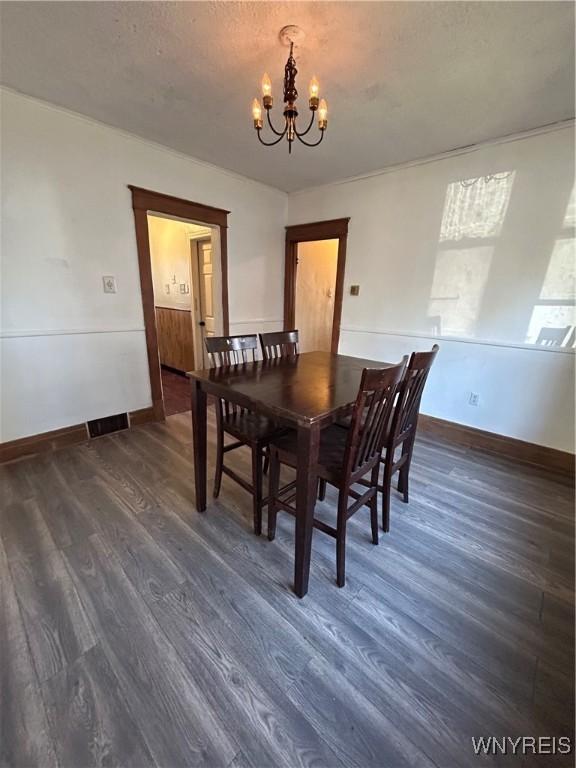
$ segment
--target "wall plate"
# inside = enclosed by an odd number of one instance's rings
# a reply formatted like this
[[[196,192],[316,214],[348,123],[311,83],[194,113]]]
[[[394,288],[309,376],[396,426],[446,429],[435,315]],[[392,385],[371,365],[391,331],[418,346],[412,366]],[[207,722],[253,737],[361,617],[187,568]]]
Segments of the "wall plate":
[[[116,293],[117,291],[116,280],[114,276],[102,276],[103,287],[104,293]]]

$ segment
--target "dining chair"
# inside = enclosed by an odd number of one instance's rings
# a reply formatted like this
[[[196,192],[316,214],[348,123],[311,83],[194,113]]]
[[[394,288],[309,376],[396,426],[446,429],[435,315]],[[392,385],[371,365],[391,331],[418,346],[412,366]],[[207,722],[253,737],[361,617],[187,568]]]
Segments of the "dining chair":
[[[275,423],[263,416],[255,413],[223,399],[219,398],[216,404],[216,424],[217,428],[215,477],[213,494],[215,498],[219,496],[223,474],[227,475],[252,495],[254,532],[260,536],[262,526],[264,454],[271,439],[281,433]],[[255,361],[258,344],[257,335],[206,337],[205,344],[213,367],[240,365]],[[251,447],[251,473],[252,481],[250,484],[224,463],[224,454],[243,446]],[[224,439],[225,433],[235,438],[235,442],[225,444]]]
[[[272,332],[260,334],[260,342],[262,351],[263,359],[266,360],[297,355],[299,351],[299,335],[298,330],[289,330],[291,331]]]
[[[317,472],[319,480],[323,480],[338,488],[337,519],[335,528],[320,520],[314,519],[314,527],[336,539],[336,555],[337,585],[342,588],[345,583],[345,549],[347,520],[364,505],[370,507],[372,542],[378,545],[378,527],[377,500],[379,467],[383,437],[390,424],[395,397],[408,359],[407,355],[399,364],[382,369],[364,369],[357,397],[353,408],[349,430],[343,430],[336,425],[331,425],[321,430]],[[283,510],[295,516],[296,510],[292,503],[295,496],[295,481],[280,489],[280,470],[282,464],[295,468],[297,464],[297,432],[292,430],[270,443],[270,486],[268,502],[268,538],[272,541],[275,536],[277,512]],[[358,493],[352,486],[369,474],[368,489],[363,493]],[[350,496],[354,500],[349,507]]]
[[[404,503],[409,502],[409,474],[417,428],[421,399],[429,373],[439,349],[435,343],[430,352],[413,352],[411,356],[398,392],[395,408],[389,431],[385,438],[381,460],[384,465],[384,477],[379,489],[382,493],[382,526],[385,533],[390,531],[390,501],[392,476],[399,471],[398,490],[402,494]],[[397,450],[401,445],[401,454],[399,458],[395,458]]]

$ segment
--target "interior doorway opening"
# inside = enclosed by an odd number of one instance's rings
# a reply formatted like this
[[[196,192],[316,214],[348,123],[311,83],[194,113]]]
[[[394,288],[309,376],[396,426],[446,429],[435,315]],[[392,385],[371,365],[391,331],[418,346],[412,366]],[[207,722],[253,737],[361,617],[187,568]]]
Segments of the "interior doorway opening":
[[[204,339],[208,335],[228,335],[227,232],[228,211],[139,188],[130,186],[134,213],[152,401],[150,418],[161,419],[168,415],[190,409],[190,388],[185,372],[205,367]]]
[[[217,300],[216,287],[220,280],[215,259],[217,228],[206,225],[149,212],[147,215],[154,296],[154,303],[164,408],[166,416],[188,411],[190,407],[189,387],[186,372],[206,366],[204,339],[206,335],[216,335],[222,326],[221,301]]]
[[[338,219],[288,226],[286,232],[284,303],[284,330],[299,329],[301,351],[330,351],[337,354],[338,349],[343,295],[347,239],[349,218]]]
[[[299,347],[301,352],[316,351],[331,351],[338,255],[338,239],[301,242],[297,244],[296,265],[295,314],[295,326],[299,331]]]

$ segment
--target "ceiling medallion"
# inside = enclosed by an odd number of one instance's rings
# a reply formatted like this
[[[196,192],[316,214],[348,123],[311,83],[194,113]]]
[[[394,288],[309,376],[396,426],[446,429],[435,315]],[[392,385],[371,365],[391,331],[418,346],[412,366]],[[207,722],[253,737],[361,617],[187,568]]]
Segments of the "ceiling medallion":
[[[297,127],[298,110],[296,104],[298,94],[295,83],[297,72],[296,63],[293,55],[294,45],[304,37],[303,33],[297,26],[291,25],[282,29],[280,33],[280,38],[285,44],[290,46],[290,52],[285,67],[283,95],[284,99],[284,125],[282,130],[276,130],[271,121],[270,114],[273,104],[271,81],[266,73],[262,80],[262,101],[269,127],[276,138],[269,142],[262,139],[261,132],[263,127],[262,106],[257,98],[253,100],[252,107],[252,117],[259,141],[266,146],[273,146],[286,137],[290,154],[292,149],[292,144],[296,138],[303,144],[310,147],[320,145],[327,127],[327,105],[325,100],[319,98],[319,84],[315,76],[310,80],[308,105],[311,112],[309,124],[304,130],[299,131]],[[319,138],[312,142],[306,141],[303,137],[309,133],[313,125],[316,111],[318,115],[318,128],[320,132]]]

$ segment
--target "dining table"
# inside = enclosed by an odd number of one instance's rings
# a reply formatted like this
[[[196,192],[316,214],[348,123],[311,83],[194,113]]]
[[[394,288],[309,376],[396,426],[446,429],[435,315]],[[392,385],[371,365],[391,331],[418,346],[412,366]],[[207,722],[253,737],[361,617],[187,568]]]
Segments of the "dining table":
[[[294,591],[298,597],[304,597],[308,591],[314,512],[317,490],[317,467],[321,430],[349,412],[356,399],[362,374],[364,368],[383,368],[394,364],[321,351],[314,351],[273,359],[188,372],[191,383],[191,395],[196,507],[199,512],[205,512],[207,505],[207,418],[208,394],[266,416],[282,427],[294,429],[297,433],[296,506],[294,576]]]

